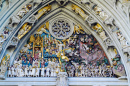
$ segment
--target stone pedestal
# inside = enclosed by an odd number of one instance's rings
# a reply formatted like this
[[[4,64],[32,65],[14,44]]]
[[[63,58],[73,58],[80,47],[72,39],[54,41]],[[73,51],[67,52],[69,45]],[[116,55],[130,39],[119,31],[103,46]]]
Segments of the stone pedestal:
[[[57,76],[57,82],[56,86],[69,86],[68,83],[68,77],[66,72],[59,72],[59,74]]]

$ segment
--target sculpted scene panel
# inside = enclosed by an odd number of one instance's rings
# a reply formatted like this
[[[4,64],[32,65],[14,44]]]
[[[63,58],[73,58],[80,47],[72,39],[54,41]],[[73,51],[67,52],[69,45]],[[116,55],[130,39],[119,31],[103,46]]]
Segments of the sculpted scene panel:
[[[72,35],[64,39],[59,39],[52,36],[49,29],[49,22],[47,22],[44,24],[36,30],[34,34],[30,36],[30,37],[26,43],[21,50],[20,49],[19,55],[16,59],[15,57],[14,63],[10,66],[8,68],[8,77],[56,77],[59,72],[67,72],[68,76],[71,77],[118,77],[113,71],[114,68],[110,64],[107,57],[102,48],[95,38],[92,35],[86,34],[82,27],[79,25],[75,25],[74,28],[70,28],[74,30]],[[70,30],[71,29],[67,29],[68,34]],[[63,33],[58,35],[62,35],[63,37]],[[116,73],[118,73],[119,74],[117,70]],[[66,30],[65,28],[64,32]]]

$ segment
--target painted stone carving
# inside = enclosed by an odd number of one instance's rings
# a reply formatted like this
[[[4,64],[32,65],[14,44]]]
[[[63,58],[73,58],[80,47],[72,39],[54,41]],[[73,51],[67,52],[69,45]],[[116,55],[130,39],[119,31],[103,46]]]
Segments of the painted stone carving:
[[[30,10],[31,10],[32,6],[33,5],[29,4],[25,6],[17,13],[17,16],[19,16],[19,18],[23,18],[24,15]]]
[[[114,49],[116,54],[116,56],[112,59],[113,63],[113,72],[116,76],[121,77],[122,76],[126,76],[125,69],[122,63],[121,64],[120,56],[117,51],[118,50]]]
[[[38,19],[43,15],[49,11],[51,10],[51,5],[47,5],[49,6],[44,7],[38,11],[36,15],[35,16],[36,19]]]
[[[4,57],[1,62],[0,67],[1,71],[0,72],[0,78],[4,79],[5,77],[6,70],[8,69],[9,65],[10,56],[8,54],[5,56]]]
[[[101,25],[97,23],[94,27],[93,25],[93,28],[99,35],[102,39],[103,41],[107,39],[107,38],[106,34]]]
[[[99,15],[104,22],[108,17],[109,17],[107,13],[103,11],[103,9],[95,5],[93,8],[97,15]]]
[[[73,10],[78,14],[86,21],[89,15],[88,15],[79,7],[78,6],[73,4],[72,6],[72,10]]]
[[[61,72],[66,72],[68,77],[115,77],[113,74],[113,72],[108,60],[107,57],[99,44],[93,36],[91,35],[86,34],[80,25],[75,25],[74,33],[68,38],[64,39],[59,39],[55,38],[52,36],[51,35],[48,28],[49,26],[50,25],[46,23],[39,27],[34,34],[29,38],[27,42],[20,51],[19,57],[16,58],[12,67],[15,69],[18,69],[16,73],[15,72],[10,76],[10,69],[8,72],[9,77],[51,77],[55,77]]]
[[[125,36],[124,38],[120,31],[118,31],[117,34],[117,36],[121,44],[122,48],[128,47],[129,45],[126,39],[125,40]]]
[[[22,27],[18,33],[18,38],[20,39],[30,31],[32,27],[32,26],[28,24],[30,23],[25,23]]]

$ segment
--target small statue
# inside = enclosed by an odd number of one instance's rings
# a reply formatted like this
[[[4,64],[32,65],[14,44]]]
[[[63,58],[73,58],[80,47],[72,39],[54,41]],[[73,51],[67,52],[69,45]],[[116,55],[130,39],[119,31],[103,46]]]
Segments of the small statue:
[[[123,35],[119,32],[117,32],[117,35],[123,49],[124,48],[129,46],[129,45],[126,39],[125,40],[125,36],[124,38]]]
[[[19,16],[20,18],[24,18],[23,17],[32,7],[32,5],[30,4],[28,5],[23,7],[17,14],[17,16]]]
[[[8,77],[13,77],[11,75],[12,73],[11,71],[11,67],[9,67],[8,72]]]
[[[33,76],[31,75],[32,73],[32,66],[30,64],[29,69],[29,77]]]
[[[55,67],[54,70],[54,77],[56,77],[58,72],[59,72],[59,71],[58,67]]]
[[[36,77],[39,77],[40,68],[37,67],[36,70]]]
[[[84,67],[82,67],[81,72],[81,76],[84,77],[85,77],[85,72]]]
[[[35,18],[38,19],[43,15],[49,11],[51,10],[51,5],[47,5],[49,6],[44,7],[38,11],[37,15],[35,15]]]
[[[46,77],[50,77],[50,68],[48,66],[46,69]]]
[[[93,28],[95,31],[96,29],[96,31],[102,39],[103,41],[106,40],[107,36],[106,36],[105,32],[100,24],[97,23]]]
[[[74,73],[75,67],[73,66],[71,66],[71,77],[74,77]]]
[[[99,69],[97,65],[94,70],[95,70],[95,77],[99,77],[98,76]]]
[[[0,63],[1,69],[0,76],[4,77],[5,74],[7,69],[8,69],[9,65],[9,61],[10,57],[8,54],[5,56],[4,56],[1,62],[1,65]]]
[[[25,75],[24,73],[25,77],[26,77],[30,76],[29,75],[28,71],[29,69],[27,64],[24,71],[25,71]]]
[[[54,68],[51,68],[51,77],[55,76],[54,75]]]
[[[77,34],[81,33],[84,34],[84,29],[79,25],[75,25],[74,28],[74,34],[77,33]]]
[[[97,6],[95,6],[94,9],[96,11],[96,15],[97,13],[102,19],[104,21],[109,17],[106,13],[106,12],[103,11],[103,9]]]
[[[19,77],[23,77],[24,75],[23,67],[19,68]]]
[[[85,75],[84,73],[85,77],[88,77],[88,69],[85,69]]]
[[[36,68],[32,68],[31,77],[34,77],[36,72]]]
[[[11,77],[14,77],[14,67],[12,65],[11,70],[12,72]]]
[[[21,39],[25,34],[26,36],[26,32],[27,33],[31,30],[32,26],[30,25],[27,24],[29,23],[25,23],[22,27],[18,33],[18,38]]]
[[[43,67],[41,69],[41,77],[44,77],[45,75],[45,71],[44,73],[45,69],[43,64]]]
[[[78,14],[86,21],[87,20],[89,16],[86,14],[85,13],[81,8],[76,5],[72,4],[72,10],[73,10]]]

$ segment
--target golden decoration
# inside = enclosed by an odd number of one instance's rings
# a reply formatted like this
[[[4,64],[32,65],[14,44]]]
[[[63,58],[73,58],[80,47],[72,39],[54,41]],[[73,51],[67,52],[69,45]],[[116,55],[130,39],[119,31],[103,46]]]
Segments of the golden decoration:
[[[25,23],[20,30],[18,34],[18,38],[20,39],[25,35],[31,30],[32,26],[28,25],[28,23]]]

